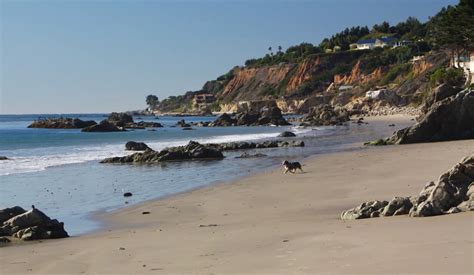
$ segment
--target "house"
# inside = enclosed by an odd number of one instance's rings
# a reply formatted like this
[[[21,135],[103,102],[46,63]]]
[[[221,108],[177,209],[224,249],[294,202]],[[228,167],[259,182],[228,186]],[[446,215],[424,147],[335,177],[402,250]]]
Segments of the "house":
[[[466,84],[474,84],[474,51],[470,51],[458,56],[453,57],[455,61],[453,65],[453,66],[457,68],[462,68],[464,71],[466,78]]]
[[[384,47],[389,46],[391,47],[396,46],[397,40],[395,37],[383,37],[379,38],[361,40],[357,41],[356,46],[357,50],[373,49],[379,47]]]
[[[195,95],[193,99],[193,107],[198,110],[203,110],[207,108],[213,103],[217,100],[213,94],[197,94],[199,95]]]

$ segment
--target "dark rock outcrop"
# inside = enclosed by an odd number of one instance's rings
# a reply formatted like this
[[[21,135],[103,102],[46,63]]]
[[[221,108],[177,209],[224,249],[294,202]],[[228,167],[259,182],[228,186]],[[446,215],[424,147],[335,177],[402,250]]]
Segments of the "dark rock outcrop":
[[[160,151],[159,152],[149,149],[142,153],[137,153],[130,155],[122,157],[116,157],[104,159],[101,163],[155,163],[165,161],[190,160],[199,159],[221,159],[224,157],[221,151],[215,148],[209,147],[211,146],[206,146],[194,141],[190,141],[187,145],[167,148]]]
[[[337,125],[341,125],[345,122],[349,121],[350,116],[346,109],[338,107],[334,107],[330,105],[322,105],[311,108],[308,114],[303,117],[303,122],[299,125],[304,126],[318,126]]]
[[[137,151],[144,151],[148,149],[150,149],[145,143],[141,142],[128,141],[125,145],[126,150]]]
[[[0,160],[8,160],[10,159],[5,156],[0,156]]]
[[[213,122],[208,125],[211,126],[252,126],[273,125],[280,126],[287,125],[291,125],[283,116],[281,111],[278,107],[274,106],[272,107],[266,107],[262,108],[259,112],[251,111],[245,111],[238,113],[233,117],[228,114],[224,113]]]
[[[15,216],[22,214],[26,212],[27,211],[18,206],[14,206],[14,207],[2,209],[0,209],[0,224],[4,224],[2,223],[4,222]]]
[[[442,84],[438,86],[437,86],[428,97],[424,100],[423,105],[421,108],[422,113],[427,113],[430,109],[431,106],[436,103],[447,98],[455,95],[463,89],[461,88],[456,86],[452,86],[448,84]]]
[[[186,123],[184,119],[179,120],[176,124],[176,126],[182,127],[183,128],[187,128],[191,127],[191,125],[187,123]]]
[[[431,142],[466,139],[474,139],[474,91],[464,90],[452,96],[433,104],[430,109],[426,114],[419,122],[412,126],[398,131],[391,137],[386,140],[386,144],[402,144],[426,142]]]
[[[359,219],[386,216],[403,215],[408,214],[412,217],[420,217],[454,213],[465,211],[474,211],[474,154],[471,154],[445,173],[441,175],[437,182],[431,182],[425,185],[421,192],[417,196],[409,197],[397,197],[389,202],[385,201],[372,201],[364,203],[355,208],[342,212],[341,219]]]
[[[250,154],[245,152],[243,153],[239,156],[235,157],[238,158],[258,158],[265,157],[268,155],[260,153],[252,154]]]
[[[62,238],[69,237],[67,232],[64,229],[64,225],[63,223],[49,217],[39,210],[35,208],[29,211],[24,212],[24,210],[20,207],[15,207],[2,210],[8,213],[16,215],[3,222],[0,228],[0,236],[12,236],[27,241],[32,240]]]
[[[132,123],[134,122],[132,116],[126,113],[121,113],[113,112],[108,116],[107,121],[110,123],[120,127],[125,127],[128,123]]]
[[[294,137],[297,135],[292,132],[288,131],[285,131],[281,133],[277,136],[280,137]]]
[[[97,124],[95,121],[84,121],[80,119],[76,118],[72,119],[73,118],[49,118],[47,119],[42,119],[36,120],[31,124],[27,127],[30,128],[40,128],[63,129],[79,129],[91,126]]]
[[[103,120],[98,124],[83,128],[81,131],[84,132],[112,132],[125,131],[124,128],[120,127],[118,127],[114,124],[111,123],[107,120]]]

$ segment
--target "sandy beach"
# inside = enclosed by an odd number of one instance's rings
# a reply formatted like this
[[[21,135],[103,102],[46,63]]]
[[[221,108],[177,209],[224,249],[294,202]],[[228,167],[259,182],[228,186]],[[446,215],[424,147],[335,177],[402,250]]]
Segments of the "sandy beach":
[[[464,213],[425,218],[411,218],[403,216],[350,221],[344,221],[339,218],[342,211],[356,206],[365,201],[417,194],[426,182],[437,179],[439,175],[451,167],[474,149],[474,140],[397,146],[373,147],[354,151],[315,156],[304,162],[304,173],[291,175],[275,170],[244,178],[236,182],[215,185],[113,212],[97,215],[106,225],[105,229],[95,233],[66,239],[38,242],[0,248],[1,274],[137,274],[141,273],[174,274],[293,274],[297,273],[318,274],[472,274],[474,258],[474,213]]]

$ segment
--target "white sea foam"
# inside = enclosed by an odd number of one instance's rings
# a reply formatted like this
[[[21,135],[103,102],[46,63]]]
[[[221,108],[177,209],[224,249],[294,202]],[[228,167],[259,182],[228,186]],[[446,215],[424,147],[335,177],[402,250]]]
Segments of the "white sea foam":
[[[126,155],[132,152],[124,150],[124,143],[118,144],[100,145],[74,146],[48,147],[39,148],[10,150],[1,153],[9,156],[10,160],[2,161],[0,168],[0,176],[5,175],[42,171],[49,167],[71,164],[74,164],[103,159],[109,157]],[[201,143],[219,143],[263,139],[276,137],[279,133],[256,133],[254,134],[236,134],[207,137],[193,139]],[[160,150],[166,147],[183,145],[189,142],[189,138],[176,140],[170,140],[145,142],[155,150]],[[311,132],[311,129],[298,129],[294,128],[291,130],[300,135]]]

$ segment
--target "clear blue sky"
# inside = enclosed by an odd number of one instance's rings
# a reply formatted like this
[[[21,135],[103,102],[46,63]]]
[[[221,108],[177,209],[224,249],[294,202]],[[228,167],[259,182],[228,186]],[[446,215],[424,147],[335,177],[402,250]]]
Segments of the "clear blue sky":
[[[248,1],[98,1],[71,1],[67,0],[47,1],[11,1],[1,0],[0,113],[59,113],[123,111],[144,108],[145,95],[152,93],[160,98],[200,89],[205,82],[225,73],[235,65],[242,65],[246,59],[263,56],[270,45],[276,48],[279,44],[285,49],[289,46],[303,42],[319,43],[323,38],[353,25],[366,25],[371,26],[384,20],[395,24],[411,15],[425,21],[442,7],[451,4],[456,4],[458,0],[378,0]]]

